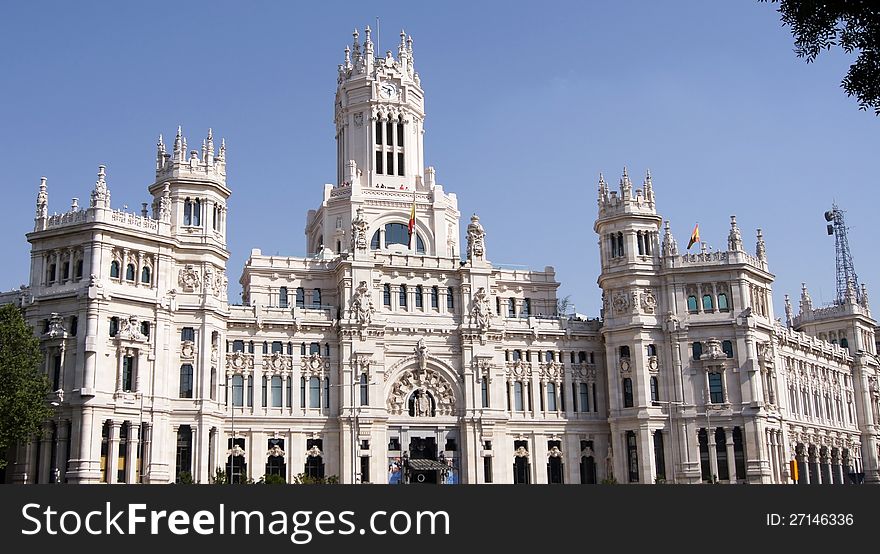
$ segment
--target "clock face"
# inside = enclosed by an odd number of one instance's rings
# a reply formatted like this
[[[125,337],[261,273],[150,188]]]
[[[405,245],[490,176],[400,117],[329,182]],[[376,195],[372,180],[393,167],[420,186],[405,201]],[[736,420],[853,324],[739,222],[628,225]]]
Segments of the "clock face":
[[[396,92],[396,88],[394,84],[390,83],[382,83],[380,86],[380,94],[385,98],[391,98],[395,96]]]

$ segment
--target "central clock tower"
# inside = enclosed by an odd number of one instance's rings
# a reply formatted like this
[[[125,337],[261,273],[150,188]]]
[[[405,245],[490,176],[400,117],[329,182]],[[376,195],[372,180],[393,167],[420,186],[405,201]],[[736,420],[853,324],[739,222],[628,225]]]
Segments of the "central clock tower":
[[[420,85],[420,79],[414,68],[412,38],[401,31],[396,60],[389,49],[384,56],[375,56],[370,28],[366,27],[362,45],[357,29],[353,34],[353,45],[345,48],[345,58],[338,71],[338,85],[335,101],[335,115],[337,150],[337,184],[344,185],[351,179],[350,161],[354,161],[361,186],[410,190],[420,181],[424,165],[423,148],[424,95]]]

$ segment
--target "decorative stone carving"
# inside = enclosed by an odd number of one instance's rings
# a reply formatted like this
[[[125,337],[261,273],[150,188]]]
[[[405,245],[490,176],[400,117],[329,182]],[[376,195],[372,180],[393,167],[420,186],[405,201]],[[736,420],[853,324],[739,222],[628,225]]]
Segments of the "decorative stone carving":
[[[551,360],[551,362],[544,363],[540,369],[540,376],[541,380],[558,382],[562,380],[563,374],[563,366],[557,362]]]
[[[195,347],[193,341],[184,341],[181,346],[181,359],[193,359],[195,354]]]
[[[116,340],[124,340],[141,342],[146,341],[146,337],[141,332],[139,322],[137,316],[132,315],[127,318],[121,319],[119,323],[119,329],[116,336]]]
[[[329,369],[329,360],[324,359],[317,353],[313,353],[306,357],[302,358],[301,366],[303,373],[304,373],[310,376],[323,376]]]
[[[486,358],[473,358],[473,365],[477,381],[480,382],[485,379],[489,382],[491,382],[492,363],[490,359]]]
[[[371,292],[366,281],[361,281],[358,287],[354,292],[351,303],[351,317],[359,324],[363,326],[368,325],[372,322],[372,318],[375,310],[371,297]]]
[[[309,457],[317,457],[322,456],[322,452],[320,448],[316,445],[314,445],[306,451],[306,455]]]
[[[226,361],[227,371],[233,373],[244,373],[253,370],[254,365],[253,356],[240,352],[234,352],[226,356]]]
[[[179,270],[178,277],[178,283],[181,289],[185,292],[194,292],[199,288],[200,282],[198,273],[191,264],[188,264]]]
[[[287,356],[280,352],[274,352],[263,358],[263,367],[266,372],[270,372],[279,373],[289,371],[292,367],[292,360],[290,356]]]
[[[372,358],[370,354],[357,353],[352,356],[351,361],[352,370],[356,375],[365,374],[369,380]]]
[[[419,365],[420,370],[424,371],[427,367],[427,362],[429,354],[428,348],[425,342],[424,338],[421,338],[418,343],[415,349],[415,352],[418,359]]]
[[[514,455],[514,456],[518,458],[525,457],[529,457],[529,452],[525,447],[521,446],[515,450]]]
[[[232,448],[227,451],[227,457],[231,456],[236,457],[246,457],[246,451],[237,444],[234,444]]]
[[[719,360],[727,357],[723,350],[722,343],[719,339],[712,338],[706,341],[707,350],[703,354],[703,358],[714,360]]]
[[[654,314],[656,309],[657,301],[651,289],[645,289],[645,290],[641,298],[641,303],[642,311],[647,314]]]
[[[561,458],[563,455],[562,451],[557,447],[553,446],[548,452],[547,454],[549,458]]]
[[[629,373],[631,370],[631,362],[630,358],[625,357],[620,359],[619,364],[619,368],[622,373]]]
[[[471,222],[467,228],[467,257],[470,260],[484,258],[484,246],[485,232],[482,226],[479,222],[479,217],[474,213],[471,218]]]
[[[484,287],[480,287],[474,295],[472,302],[471,315],[473,324],[479,327],[482,332],[488,331],[491,321],[491,315],[489,303],[489,297]]]
[[[435,415],[448,416],[454,415],[455,398],[452,386],[436,371],[430,368],[416,370],[410,369],[403,372],[391,388],[391,393],[388,400],[388,411],[393,415],[403,415],[408,409],[407,402],[414,392],[419,391],[419,398],[426,393],[433,397],[435,404]]]
[[[628,311],[629,307],[629,301],[625,292],[618,291],[613,294],[612,306],[615,314],[620,315],[624,314]]]
[[[59,313],[55,313],[53,312],[50,317],[48,331],[42,335],[43,339],[63,338],[67,336],[67,332],[63,325],[63,319]]]
[[[267,457],[284,457],[285,453],[277,443],[267,452]]]
[[[507,375],[508,381],[517,380],[527,380],[531,375],[531,364],[522,360],[517,360],[507,365]]]
[[[355,126],[357,127],[361,127],[363,126],[364,116],[363,112],[358,112],[356,113],[355,113],[353,118]]]
[[[356,216],[352,221],[351,246],[352,250],[365,250],[367,247],[367,240],[366,236],[368,227],[368,224],[364,217],[363,207],[357,207]]]

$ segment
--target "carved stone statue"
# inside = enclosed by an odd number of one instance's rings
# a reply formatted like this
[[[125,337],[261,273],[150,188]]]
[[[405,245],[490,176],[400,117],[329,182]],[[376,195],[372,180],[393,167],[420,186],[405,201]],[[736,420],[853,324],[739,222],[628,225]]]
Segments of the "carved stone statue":
[[[419,368],[424,371],[427,367],[428,349],[423,337],[418,342],[416,349],[416,354],[418,358],[419,362]]]
[[[364,218],[363,207],[358,207],[355,218],[352,223],[351,246],[352,250],[365,250],[367,247],[367,241],[366,236],[368,224]]]
[[[423,387],[416,391],[415,406],[415,413],[417,417],[431,417],[431,402],[426,389]]]
[[[366,281],[361,281],[352,298],[351,310],[352,316],[360,325],[369,325],[372,321],[372,317],[375,311],[371,297],[371,293]]]
[[[484,332],[488,330],[491,320],[491,315],[489,305],[489,299],[484,287],[480,287],[474,296],[471,314],[474,323]]]
[[[467,239],[468,243],[467,250],[467,257],[469,260],[476,259],[482,259],[484,255],[484,246],[485,232],[482,226],[479,222],[479,217],[474,213],[471,218],[471,222],[467,228]]]

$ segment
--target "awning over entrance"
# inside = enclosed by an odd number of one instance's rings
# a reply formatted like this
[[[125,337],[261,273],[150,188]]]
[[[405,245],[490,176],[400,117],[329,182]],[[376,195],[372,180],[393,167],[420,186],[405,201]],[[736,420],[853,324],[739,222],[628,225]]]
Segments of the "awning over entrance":
[[[409,459],[408,461],[410,469],[414,471],[444,471],[449,469],[447,464],[431,459]]]

